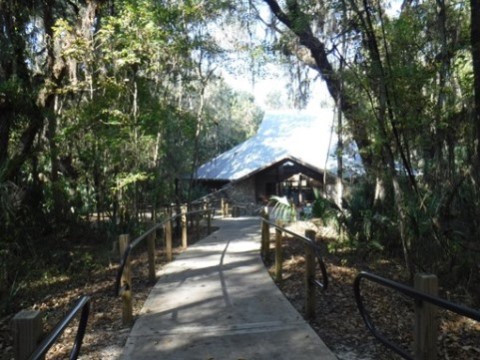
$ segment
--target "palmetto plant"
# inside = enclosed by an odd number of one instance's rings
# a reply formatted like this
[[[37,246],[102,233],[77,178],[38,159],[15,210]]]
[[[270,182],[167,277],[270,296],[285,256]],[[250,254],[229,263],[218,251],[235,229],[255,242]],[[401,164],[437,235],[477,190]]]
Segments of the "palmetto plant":
[[[297,220],[297,215],[296,208],[294,203],[288,200],[286,196],[281,197],[274,195],[270,197],[270,201],[274,203],[273,209],[271,214],[273,219],[280,220],[287,222],[293,222]]]
[[[334,201],[325,197],[318,188],[313,188],[313,192],[315,197],[315,199],[312,205],[312,213],[313,217],[320,218],[325,224],[333,220],[336,221],[341,214],[342,211]]]

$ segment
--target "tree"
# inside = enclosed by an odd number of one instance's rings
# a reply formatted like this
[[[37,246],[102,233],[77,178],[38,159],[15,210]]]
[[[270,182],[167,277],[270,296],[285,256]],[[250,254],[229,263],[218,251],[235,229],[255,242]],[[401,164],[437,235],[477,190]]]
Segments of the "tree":
[[[474,85],[474,121],[476,132],[476,155],[475,168],[477,172],[480,167],[480,24],[478,20],[480,17],[480,2],[477,0],[471,0],[470,3],[471,11],[471,15],[470,19],[471,27],[470,37],[473,63]],[[480,174],[477,174],[477,184],[480,180]]]
[[[461,92],[468,90],[467,62],[463,61],[467,47],[466,25],[466,8],[450,6],[442,1],[421,3],[405,2],[397,15],[389,15],[383,2],[347,0],[314,5],[305,1],[287,1],[282,6],[276,0],[264,0],[275,19],[271,21],[261,20],[282,38],[295,35],[296,41],[282,42],[288,46],[281,51],[302,60],[304,64],[320,73],[333,99],[337,101],[347,120],[344,128],[352,134],[360,149],[369,180],[376,181],[377,193],[392,193],[382,199],[393,199],[394,212],[406,265],[411,273],[423,262],[426,254],[434,252],[437,256],[431,266],[441,266],[443,259],[451,257],[452,247],[448,245],[452,239],[452,233],[445,230],[456,226],[452,219],[452,212],[458,211],[462,188],[469,159],[468,153],[472,150],[467,128],[474,129],[467,121],[465,109],[470,107],[467,97],[462,99]],[[373,210],[381,212],[388,211],[389,203],[373,202]],[[342,43],[346,43],[347,52],[340,51]],[[453,236],[455,242],[463,241]]]
[[[205,121],[198,122],[198,114],[205,116],[202,93],[214,76],[199,78],[195,71],[204,67],[196,54],[217,52],[215,43],[207,36],[200,35],[209,31],[207,24],[215,21],[230,4],[224,1],[194,2],[156,2],[145,0],[95,1],[70,1],[48,0],[39,2],[28,1],[0,1],[0,42],[2,54],[0,58],[0,213],[1,298],[16,279],[21,280],[29,266],[41,266],[48,256],[33,250],[39,242],[47,254],[52,245],[46,241],[53,238],[57,242],[78,224],[96,214],[97,229],[108,227],[110,236],[119,231],[127,231],[144,205],[149,204],[157,205],[171,202],[174,191],[174,180],[190,173],[197,153],[192,145],[196,140],[200,145],[209,134],[203,132]]]

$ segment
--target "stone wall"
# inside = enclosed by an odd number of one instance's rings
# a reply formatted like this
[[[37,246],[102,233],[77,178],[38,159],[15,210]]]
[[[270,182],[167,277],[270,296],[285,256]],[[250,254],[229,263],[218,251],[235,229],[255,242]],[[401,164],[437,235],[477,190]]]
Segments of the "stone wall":
[[[221,189],[198,200],[199,202],[208,201],[211,205],[219,210],[221,209],[221,203],[222,199],[227,202],[228,202],[229,212],[233,216],[247,216],[258,215],[258,210],[259,206],[256,200],[255,179],[252,177],[239,182],[231,183],[227,184]]]
[[[226,192],[228,198],[232,203],[245,204],[252,203],[256,203],[255,192],[255,181],[253,176],[242,181],[233,183]]]

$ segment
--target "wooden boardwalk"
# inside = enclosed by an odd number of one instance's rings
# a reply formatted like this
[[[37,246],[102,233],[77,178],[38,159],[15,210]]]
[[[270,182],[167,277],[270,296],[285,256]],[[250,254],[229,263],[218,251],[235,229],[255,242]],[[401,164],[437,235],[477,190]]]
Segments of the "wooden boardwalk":
[[[145,303],[126,343],[122,359],[202,360],[281,360],[294,359],[298,360],[317,359],[332,360],[336,358],[309,325],[293,307],[275,285],[265,268],[259,254],[260,244],[260,220],[256,218],[229,218],[215,221],[219,230],[192,246],[159,272],[159,280]]]

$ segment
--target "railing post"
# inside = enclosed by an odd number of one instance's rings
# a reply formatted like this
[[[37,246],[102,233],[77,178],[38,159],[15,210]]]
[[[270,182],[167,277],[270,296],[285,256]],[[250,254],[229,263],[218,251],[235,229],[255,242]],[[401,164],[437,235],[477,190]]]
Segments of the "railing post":
[[[221,207],[222,215],[224,218],[229,216],[229,205],[228,201],[224,198],[221,198]]]
[[[229,217],[230,215],[229,203],[230,202],[226,201],[224,203],[224,217]]]
[[[132,294],[131,273],[130,256],[128,256],[125,263],[124,269],[122,274],[121,285],[121,294],[123,306],[122,307],[122,324],[130,326],[133,322],[133,313]],[[130,238],[128,234],[122,234],[119,238],[119,243],[120,255],[123,256],[130,242]]]
[[[263,212],[262,216],[265,221],[262,221],[262,234],[261,249],[261,253],[265,260],[265,261],[269,260],[270,242],[270,232],[269,223],[265,222],[269,220],[268,208],[266,206]]]
[[[282,281],[282,274],[283,256],[282,239],[283,235],[281,230],[277,228],[276,227],[275,234],[275,278],[277,282],[281,283]],[[277,221],[277,226],[282,226],[282,222],[281,221]]]
[[[414,346],[415,360],[437,360],[437,350],[436,346],[437,340],[438,325],[436,319],[436,306],[423,301],[415,301],[415,323]],[[429,274],[416,274],[414,280],[414,288],[420,291],[434,296],[438,296],[438,279],[435,275]]]
[[[202,217],[205,217],[207,222],[207,235],[209,235],[211,231],[211,224],[210,213],[210,209],[208,201],[204,201],[203,205],[203,209],[204,211]]]
[[[173,260],[172,247],[172,221],[170,217],[169,217],[165,225],[165,254],[166,252],[167,261],[171,262]]]
[[[16,314],[12,320],[11,325],[11,329],[13,338],[14,354],[14,359],[19,360],[23,360],[28,359],[39,344],[41,340],[43,333],[42,315],[40,311],[29,311],[23,310]]]
[[[178,203],[173,207],[172,208],[172,216],[174,212],[175,214],[175,219],[174,217],[175,225],[175,234],[176,236],[180,235],[181,231],[181,207],[179,203]]]
[[[156,229],[149,234],[149,235],[147,239],[148,257],[149,271],[149,281],[151,282],[155,282],[156,278],[155,263],[155,249],[156,233]]]
[[[197,213],[193,216],[195,216],[195,225],[196,239],[198,240],[200,237],[200,220],[202,216],[202,213]]]
[[[313,248],[308,244],[304,244],[305,252],[305,267],[306,265],[305,274],[305,312],[306,318],[311,319],[315,318],[315,285],[313,281],[315,277],[315,253]],[[315,243],[315,238],[316,234],[314,230],[306,230],[304,235]]]
[[[181,217],[182,237],[182,246],[185,250],[186,249],[188,245],[187,242],[187,205],[182,205],[181,208]]]
[[[222,197],[220,201],[220,205],[221,209],[222,217],[226,217],[225,208],[225,199]]]
[[[209,207],[207,207],[207,234],[210,234],[211,232],[211,223],[213,210]]]

